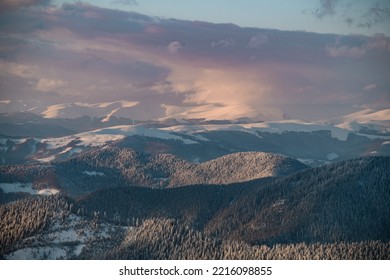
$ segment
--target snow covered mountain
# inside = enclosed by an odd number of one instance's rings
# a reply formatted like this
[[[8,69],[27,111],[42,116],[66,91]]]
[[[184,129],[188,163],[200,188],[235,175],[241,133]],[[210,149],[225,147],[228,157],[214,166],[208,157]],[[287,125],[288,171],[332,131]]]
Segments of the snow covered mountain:
[[[337,127],[356,131],[367,132],[375,134],[385,134],[390,135],[390,109],[376,111],[369,109],[364,110],[360,111],[350,114],[338,119],[332,121]]]
[[[131,109],[134,104],[123,101],[108,103],[85,104],[79,103],[71,106],[53,107],[45,111],[46,116],[55,117],[61,115],[62,110],[74,110],[78,112],[80,108],[95,110],[105,114],[99,118],[84,117],[72,119],[47,118],[31,113],[4,113],[0,115],[0,164],[8,164],[34,162],[46,162],[66,160],[82,152],[108,146],[127,147],[152,154],[171,153],[191,161],[206,161],[235,152],[253,151],[279,153],[299,159],[308,164],[317,165],[330,161],[347,159],[363,155],[390,155],[390,110],[373,111],[368,109],[336,119],[313,122],[297,120],[287,120],[256,122],[248,118],[236,120],[177,119],[167,118],[162,120],[138,122],[124,118],[118,118],[113,115],[124,108]]]
[[[388,122],[387,110],[375,113],[363,112],[357,117],[350,116],[342,119],[343,122],[308,122],[293,120],[263,122],[233,121],[171,120],[148,122],[139,124],[115,125],[60,137],[16,137],[4,135],[0,137],[0,163],[5,164],[32,162],[47,162],[64,160],[84,151],[110,146],[127,147],[152,154],[165,153],[171,153],[188,160],[195,161],[205,161],[234,152],[257,151],[278,153],[299,159],[307,163],[313,163],[317,164],[326,161],[340,160],[365,155],[388,155],[390,151],[390,137],[387,126]],[[16,124],[6,124],[13,126],[17,130],[24,122]],[[356,118],[360,123],[351,122]],[[381,130],[376,129],[380,123]],[[377,122],[372,122],[374,117]],[[29,131],[24,128],[24,132]]]
[[[134,111],[134,107],[138,105],[138,102],[134,102],[121,100],[111,102],[91,103],[80,102],[45,105],[31,101],[26,102],[24,101],[12,101],[9,100],[0,102],[0,111],[4,113],[8,112],[9,113],[19,112],[32,113],[49,119],[58,118],[74,119],[86,116],[98,118],[101,118],[104,123],[112,117],[124,117],[131,118]]]

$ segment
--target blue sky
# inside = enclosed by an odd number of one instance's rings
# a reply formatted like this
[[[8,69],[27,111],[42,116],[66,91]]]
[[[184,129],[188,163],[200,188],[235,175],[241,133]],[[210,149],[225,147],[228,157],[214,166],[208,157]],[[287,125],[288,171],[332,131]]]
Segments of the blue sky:
[[[390,1],[382,0],[299,0],[290,1],[282,0],[199,0],[195,1],[169,0],[160,1],[152,0],[98,0],[89,2],[98,6],[142,13],[151,16],[170,18],[207,21],[217,23],[233,23],[245,27],[252,27],[269,28],[283,30],[296,30],[320,33],[355,34],[373,35],[380,32],[390,37]],[[64,2],[73,2],[69,1],[57,0],[54,2],[58,5]]]

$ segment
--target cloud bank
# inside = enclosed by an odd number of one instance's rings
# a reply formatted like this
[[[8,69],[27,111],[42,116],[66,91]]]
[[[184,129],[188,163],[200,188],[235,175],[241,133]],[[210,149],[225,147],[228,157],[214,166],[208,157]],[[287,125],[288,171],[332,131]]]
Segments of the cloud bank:
[[[22,109],[39,108],[67,108],[76,103],[92,104],[123,101],[133,105],[120,110],[113,109],[113,115],[142,119],[173,117],[187,118],[230,119],[248,117],[260,120],[283,118],[287,116],[294,118],[313,119],[350,113],[361,107],[381,108],[390,106],[389,101],[390,83],[385,73],[390,73],[390,39],[380,35],[375,37],[326,35],[301,32],[287,32],[263,29],[243,28],[233,25],[151,18],[141,14],[101,8],[79,2],[57,8],[47,5],[38,9],[29,8],[30,3],[48,3],[44,1],[21,1],[25,9],[7,9],[11,12],[1,14],[0,41],[0,101],[5,100],[27,105]],[[324,16],[335,12],[337,1],[323,1],[318,14]],[[135,0],[127,3],[136,4]]]

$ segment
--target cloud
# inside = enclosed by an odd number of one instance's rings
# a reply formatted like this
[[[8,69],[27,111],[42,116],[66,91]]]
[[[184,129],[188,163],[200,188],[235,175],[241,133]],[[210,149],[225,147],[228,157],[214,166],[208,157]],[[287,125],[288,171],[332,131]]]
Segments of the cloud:
[[[13,15],[12,24],[0,26],[3,42],[7,42],[7,48],[2,50],[0,64],[0,77],[1,100],[31,99],[38,100],[46,106],[79,102],[91,104],[127,100],[138,103],[127,111],[122,109],[115,112],[115,116],[122,114],[142,119],[178,116],[213,118],[236,118],[243,117],[279,119],[283,114],[282,109],[292,117],[305,118],[310,110],[315,118],[320,110],[327,114],[335,114],[337,108],[363,104],[388,104],[388,90],[390,86],[384,74],[390,72],[390,39],[384,36],[369,37],[357,36],[344,36],[339,39],[335,35],[242,28],[236,26],[162,19],[157,20],[138,14],[77,3],[64,5],[60,8],[38,9],[33,12],[19,11]],[[364,95],[364,87],[374,83],[382,90],[373,90]],[[329,59],[330,56],[356,58],[360,59]]]
[[[33,78],[35,75],[36,70],[37,72],[37,67],[13,62],[0,61],[0,73],[17,76],[17,77],[26,78]]]
[[[268,41],[268,36],[264,34],[260,33],[259,34],[252,36],[249,41],[249,47],[252,48],[258,48],[267,43]]]
[[[354,47],[344,46],[346,45],[341,46],[327,45],[326,49],[329,55],[333,57],[343,57],[358,58],[364,56],[366,52],[366,48],[362,47]]]
[[[370,84],[364,87],[365,92],[366,91],[370,91],[377,88],[377,85],[375,84]]]
[[[371,28],[371,27],[380,23],[386,22],[390,22],[390,7],[388,6],[382,6],[378,3],[375,3],[366,13],[361,16],[359,21],[358,22],[357,27]]]
[[[186,97],[180,105],[173,105],[165,103],[165,114],[173,117],[188,118],[223,119],[235,119],[244,117],[248,117],[260,120],[279,119],[283,118],[283,113],[274,106],[269,105],[270,100],[268,93],[271,89],[265,78],[264,70],[245,68],[245,70],[232,66],[215,65],[215,68],[202,67],[198,67],[190,65],[172,64],[171,67],[172,71],[167,78],[170,88],[166,84],[161,89],[176,92],[177,95]]]
[[[1,1],[0,2],[0,14],[3,13],[20,9],[20,8],[25,7],[37,5],[46,5],[50,4],[51,0],[3,0]]]
[[[68,83],[68,82],[61,80],[40,79],[39,79],[36,85],[35,89],[39,91],[45,92],[49,92],[54,91],[67,85]]]
[[[385,50],[390,51],[390,38],[388,38],[382,35],[377,35],[377,36],[369,38],[368,41],[367,45],[367,49],[372,50]]]
[[[182,47],[181,43],[177,41],[172,41],[174,42],[169,43],[167,47],[168,52],[172,54],[174,54],[178,52]]]
[[[139,5],[137,1],[135,0],[113,0],[111,3],[115,5],[115,4],[124,5],[133,6],[137,6]]]
[[[253,117],[256,115],[253,109],[248,106],[244,104],[234,104],[224,105],[216,103],[214,104],[203,104],[195,106],[179,106],[169,105],[163,104],[162,106],[165,110],[165,114],[170,117],[188,119],[196,119],[217,120],[232,119],[236,119],[244,117]]]
[[[312,14],[316,17],[320,19],[321,19],[327,16],[333,16],[335,13],[335,9],[339,2],[338,0],[320,0],[319,3],[319,7],[312,11]]]
[[[214,48],[228,48],[235,47],[237,44],[235,40],[231,38],[225,38],[227,39],[222,39],[218,41],[213,41],[211,45]]]
[[[319,19],[323,19],[330,16],[336,16],[340,18],[344,23],[350,27],[361,28],[371,28],[376,25],[390,22],[390,6],[384,1],[380,2],[372,0],[368,1],[369,8],[358,1],[350,1],[350,2],[338,0],[320,0],[316,9],[312,10],[304,10],[303,13],[307,13],[308,12],[314,16]]]
[[[348,26],[352,26],[354,23],[354,19],[350,17],[348,17],[344,19],[344,21]]]
[[[351,36],[338,36],[334,43],[330,43],[326,45],[326,50],[328,54],[332,57],[340,57],[359,58],[363,57],[370,48],[368,46],[368,40],[362,37],[358,36],[355,37]],[[373,39],[371,48],[373,49],[375,44]]]

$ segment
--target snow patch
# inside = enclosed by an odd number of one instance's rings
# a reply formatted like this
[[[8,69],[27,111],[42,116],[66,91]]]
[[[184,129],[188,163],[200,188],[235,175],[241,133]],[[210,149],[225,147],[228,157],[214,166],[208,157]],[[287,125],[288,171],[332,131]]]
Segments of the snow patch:
[[[330,131],[332,137],[342,141],[346,141],[351,130],[347,130],[342,128],[327,124],[317,123],[311,123],[298,120],[285,120],[281,121],[242,124],[218,124],[196,125],[181,125],[163,128],[165,130],[171,130],[177,132],[196,134],[203,133],[210,131],[240,131],[250,133],[260,138],[257,132],[279,133],[278,134],[289,132],[307,132],[326,131]]]
[[[65,258],[67,254],[65,250],[61,248],[54,246],[44,246],[46,247],[34,248],[24,248],[16,251],[6,256],[6,259],[11,260],[32,260],[45,259],[56,260]]]
[[[105,174],[101,172],[93,171],[83,171],[82,173],[87,175],[90,176],[104,176]]]
[[[56,149],[68,146],[71,142],[75,140],[76,137],[72,136],[65,136],[67,137],[49,138],[43,139],[42,142],[43,143],[47,145],[47,149]]]
[[[277,201],[272,205],[272,207],[276,207],[284,205],[286,200],[285,199],[281,199]]]
[[[2,189],[4,193],[16,193],[20,192],[24,193],[28,193],[32,195],[45,195],[45,196],[58,194],[59,190],[51,188],[36,190],[32,188],[33,183],[0,183],[0,189]]]
[[[297,158],[297,160],[309,166],[310,166],[314,167],[323,165],[328,164],[331,162],[329,161],[318,159],[311,159]]]
[[[96,130],[91,132],[97,135],[108,135],[109,137],[118,136],[122,136],[123,138],[126,136],[132,136],[136,135],[163,139],[170,140],[177,140],[181,141],[185,144],[197,144],[198,142],[175,135],[172,134],[163,130],[158,129],[154,128],[148,128],[138,125],[120,125],[122,126],[117,126],[101,129]]]
[[[0,189],[2,189],[4,193],[15,193],[20,192],[32,194],[36,194],[36,192],[32,187],[32,183],[0,183]]]
[[[326,156],[328,160],[333,160],[339,157],[340,156],[333,152],[331,153],[330,153]]]
[[[75,245],[74,253],[77,257],[78,256],[81,254],[82,250],[85,246],[84,244],[80,244],[76,246]]]
[[[60,192],[59,190],[50,188],[51,189],[42,189],[38,191],[38,195],[42,195],[46,196],[55,195],[59,193]]]
[[[67,147],[67,148],[62,151],[63,152],[58,153],[60,156],[60,154],[64,154],[72,150],[72,147]]]
[[[111,118],[120,108],[117,108],[113,110],[108,114],[107,115],[107,116],[100,121],[103,122],[109,122]]]
[[[111,142],[118,141],[124,139],[125,137],[124,135],[112,134],[100,134],[93,132],[88,132],[79,134],[77,139],[81,141],[76,145],[79,146],[100,147],[101,147]]]
[[[72,148],[74,149],[70,150],[69,155],[71,156],[77,153],[81,153],[83,150],[80,148]]]
[[[52,161],[55,160],[55,155],[53,155],[48,157],[42,158],[35,158],[36,160],[40,162],[47,163]]]

